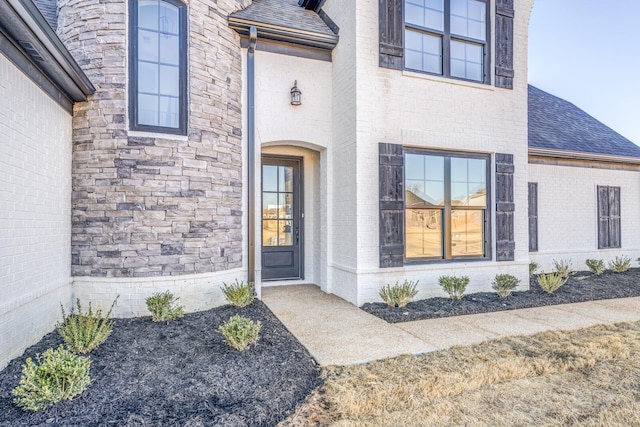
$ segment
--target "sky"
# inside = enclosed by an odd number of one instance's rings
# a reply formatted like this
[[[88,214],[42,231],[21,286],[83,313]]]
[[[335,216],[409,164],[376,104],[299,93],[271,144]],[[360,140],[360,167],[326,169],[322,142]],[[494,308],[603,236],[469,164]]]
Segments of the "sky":
[[[535,0],[529,28],[529,84],[569,101],[636,144],[640,146],[640,0]]]

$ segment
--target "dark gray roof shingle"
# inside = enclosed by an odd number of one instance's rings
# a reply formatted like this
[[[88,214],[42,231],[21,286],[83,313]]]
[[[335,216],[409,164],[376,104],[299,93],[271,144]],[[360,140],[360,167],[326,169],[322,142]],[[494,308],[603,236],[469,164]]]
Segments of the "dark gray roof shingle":
[[[299,30],[308,31],[325,35],[334,36],[335,34],[319,16],[318,14],[311,10],[307,10],[298,6],[298,0],[254,0],[252,4],[245,9],[234,13],[230,15],[231,17],[271,25]]]
[[[530,148],[535,148],[564,151],[635,158],[640,158],[640,147],[608,127],[571,103],[541,90],[529,84],[528,91],[528,139]]]
[[[57,0],[33,0],[33,2],[37,7],[45,18],[54,31],[57,30]]]

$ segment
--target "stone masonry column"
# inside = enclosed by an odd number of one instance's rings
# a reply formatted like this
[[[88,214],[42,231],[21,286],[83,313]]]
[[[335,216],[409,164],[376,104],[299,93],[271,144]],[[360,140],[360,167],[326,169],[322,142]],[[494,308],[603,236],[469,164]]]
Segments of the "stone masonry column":
[[[58,32],[61,39],[97,88],[97,92],[85,102],[76,104],[73,117],[72,276],[117,277],[165,276],[221,271],[242,266],[242,156],[241,53],[239,36],[227,26],[227,15],[247,6],[250,0],[188,1],[188,85],[189,101],[188,136],[159,135],[129,131],[128,104],[128,3],[123,0],[59,0]]]

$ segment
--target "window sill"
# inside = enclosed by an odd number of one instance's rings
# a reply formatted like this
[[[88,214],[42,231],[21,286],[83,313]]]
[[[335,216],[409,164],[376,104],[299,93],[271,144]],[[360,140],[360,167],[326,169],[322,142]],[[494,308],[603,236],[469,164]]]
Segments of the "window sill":
[[[471,81],[463,80],[436,75],[418,72],[405,69],[406,70],[402,70],[402,75],[404,76],[439,82],[452,84],[453,85],[468,87],[490,91],[495,91],[495,87],[489,84],[480,83],[476,83]]]
[[[188,136],[184,135],[180,135],[167,133],[160,133],[152,132],[138,131],[128,130],[128,137],[136,137],[151,138],[173,140],[184,141],[188,141]]]
[[[467,263],[474,263],[492,261],[492,257],[469,257],[467,258],[454,258],[449,260],[439,259],[405,259],[404,266],[425,265],[435,265],[433,264],[442,265],[454,264]]]

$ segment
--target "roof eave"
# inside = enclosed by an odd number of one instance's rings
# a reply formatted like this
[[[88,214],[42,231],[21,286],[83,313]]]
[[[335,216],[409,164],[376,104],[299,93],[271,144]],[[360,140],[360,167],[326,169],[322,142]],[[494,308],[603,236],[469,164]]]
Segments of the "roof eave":
[[[258,32],[258,37],[278,41],[297,44],[331,51],[338,44],[339,36],[335,35],[329,35],[315,32],[296,29],[270,24],[229,16],[228,20],[230,27],[242,35],[248,35],[250,27],[255,26]]]
[[[46,52],[46,57],[42,61],[37,58],[31,58],[54,81],[65,91],[74,102],[83,101],[90,95],[95,92],[95,88],[91,82],[62,43],[42,14],[31,0],[0,0],[0,7],[5,13],[0,14],[0,22],[9,31],[10,35],[17,37],[16,41],[27,41],[36,47],[37,51]],[[24,38],[28,40],[20,40]]]
[[[599,161],[604,162],[629,164],[640,165],[640,158],[618,156],[594,153],[578,152],[560,150],[546,149],[533,147],[529,147],[528,152],[530,156],[534,156],[565,159],[584,160]]]

